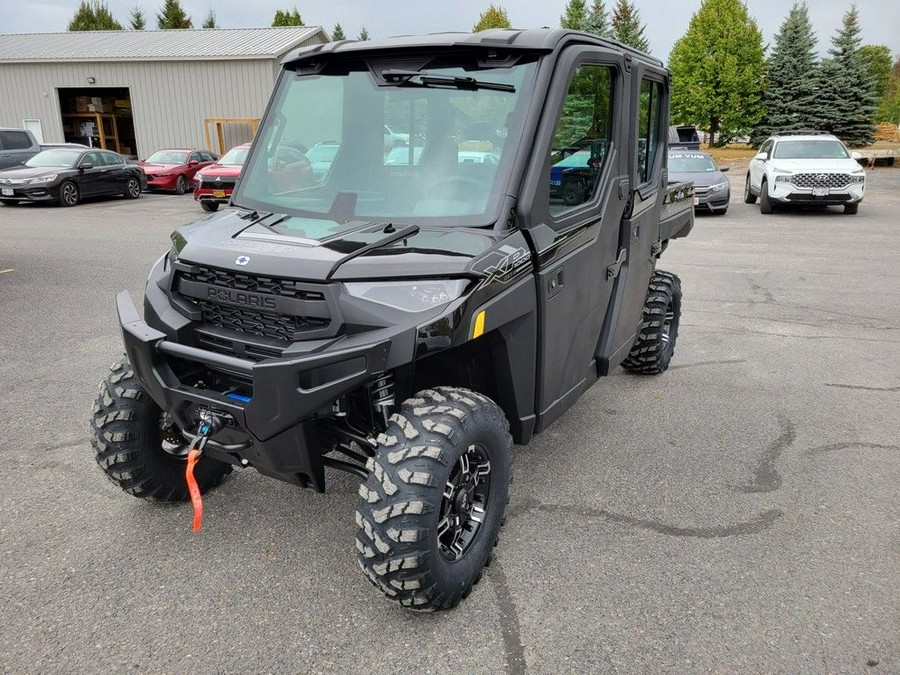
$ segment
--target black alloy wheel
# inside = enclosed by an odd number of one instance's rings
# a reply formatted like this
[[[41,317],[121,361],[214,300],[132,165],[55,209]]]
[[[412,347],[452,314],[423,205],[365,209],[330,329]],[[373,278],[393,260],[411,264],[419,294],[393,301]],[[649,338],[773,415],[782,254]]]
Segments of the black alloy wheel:
[[[455,561],[465,554],[475,539],[481,526],[485,522],[490,506],[490,461],[483,446],[472,444],[458,459],[445,486],[437,529],[439,551],[446,561]]]

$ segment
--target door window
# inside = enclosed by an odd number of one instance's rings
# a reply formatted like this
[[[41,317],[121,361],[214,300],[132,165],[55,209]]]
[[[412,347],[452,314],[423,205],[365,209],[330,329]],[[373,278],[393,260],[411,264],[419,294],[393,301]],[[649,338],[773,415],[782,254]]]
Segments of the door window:
[[[90,163],[95,167],[103,165],[99,152],[95,151],[94,152],[90,152],[84,155],[80,163],[82,167],[86,164]]]
[[[661,83],[644,79],[641,83],[641,88],[638,127],[638,143],[637,154],[638,180],[640,184],[650,181],[653,176],[654,168],[659,147],[662,92],[662,87]]]
[[[98,154],[101,155],[103,162],[106,166],[118,166],[124,164],[124,160],[121,156],[111,152],[103,152]]]
[[[550,149],[550,212],[553,216],[566,212],[592,200],[596,194],[603,165],[612,137],[613,68],[606,66],[587,64],[578,67],[572,76]]]
[[[26,133],[19,131],[0,131],[0,146],[8,150],[24,149],[28,149],[33,146],[29,137]]]

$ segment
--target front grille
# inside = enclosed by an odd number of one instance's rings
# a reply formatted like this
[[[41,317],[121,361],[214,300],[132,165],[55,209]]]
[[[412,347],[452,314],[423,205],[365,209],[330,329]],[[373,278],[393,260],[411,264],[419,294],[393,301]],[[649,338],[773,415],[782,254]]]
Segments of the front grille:
[[[189,269],[180,273],[180,278],[189,281],[193,281],[243,291],[268,294],[307,300],[324,300],[324,294],[304,288],[305,284],[297,281],[230,271],[216,268],[194,266]]]
[[[825,201],[845,201],[851,199],[850,195],[847,193],[831,193],[826,196],[816,196],[809,193],[790,193],[787,198],[791,201],[822,202]]]
[[[851,180],[849,174],[843,173],[798,173],[791,176],[791,183],[799,187],[805,188],[826,187],[831,189],[844,187],[850,184]]]
[[[217,304],[206,300],[197,299],[193,300],[201,309],[203,323],[230,330],[288,342],[298,339],[302,332],[327,326],[329,320],[283,315]]]
[[[694,192],[695,196],[701,196],[705,195],[708,191],[708,187],[702,187],[695,186],[694,188]]]

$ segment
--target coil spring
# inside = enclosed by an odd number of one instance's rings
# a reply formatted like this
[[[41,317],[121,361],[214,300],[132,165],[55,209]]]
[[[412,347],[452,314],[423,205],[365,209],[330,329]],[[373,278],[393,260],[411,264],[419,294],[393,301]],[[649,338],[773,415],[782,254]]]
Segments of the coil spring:
[[[377,376],[371,387],[371,395],[373,407],[377,410],[384,411],[394,406],[395,402],[394,395],[394,377],[392,373],[385,372]]]

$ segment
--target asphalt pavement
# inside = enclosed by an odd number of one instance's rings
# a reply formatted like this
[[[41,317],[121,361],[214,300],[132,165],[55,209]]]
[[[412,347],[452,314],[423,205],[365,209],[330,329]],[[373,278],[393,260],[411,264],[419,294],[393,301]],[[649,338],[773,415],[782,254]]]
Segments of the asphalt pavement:
[[[189,196],[144,195],[138,201],[108,200],[66,209],[42,206],[0,208],[0,673],[189,672],[900,673],[900,440],[900,168],[871,171],[867,197],[857,216],[835,210],[762,215],[735,193],[727,215],[698,217],[693,235],[670,246],[659,266],[681,275],[684,293],[682,324],[671,369],[658,378],[617,373],[597,383],[549,430],[515,451],[512,501],[495,562],[467,601],[453,612],[422,616],[401,609],[377,596],[357,567],[354,547],[356,478],[329,473],[331,492],[320,495],[241,470],[205,498],[204,530],[192,535],[189,506],[159,507],[127,496],[106,480],[93,460],[86,423],[98,383],[121,352],[113,294],[128,288],[137,299],[152,262],[168,249],[173,227],[205,216]],[[729,174],[737,188],[744,178],[738,167]]]

